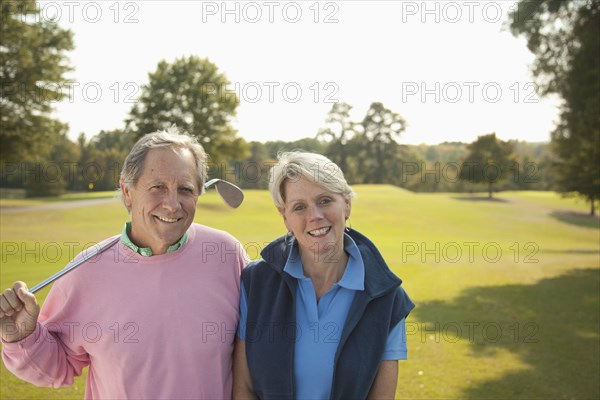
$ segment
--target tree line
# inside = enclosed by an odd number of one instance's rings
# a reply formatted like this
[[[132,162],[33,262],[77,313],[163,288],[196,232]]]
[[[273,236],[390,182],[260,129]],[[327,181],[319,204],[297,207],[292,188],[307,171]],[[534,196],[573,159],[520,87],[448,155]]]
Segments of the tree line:
[[[209,161],[209,176],[226,179],[245,189],[267,189],[269,180],[268,174],[270,166],[274,164],[278,153],[283,151],[302,150],[324,154],[337,163],[343,158],[345,162],[345,173],[350,184],[367,184],[371,183],[390,184],[416,192],[479,192],[491,189],[489,193],[505,190],[551,190],[556,179],[552,165],[551,145],[547,143],[530,143],[519,141],[502,142],[509,148],[509,152],[503,159],[482,158],[478,152],[473,150],[474,146],[481,146],[481,139],[472,143],[448,142],[435,145],[402,145],[395,142],[386,144],[385,151],[393,156],[383,160],[384,169],[378,172],[369,169],[379,165],[364,157],[370,157],[369,149],[362,148],[354,154],[337,152],[337,143],[323,140],[322,133],[311,137],[290,141],[248,142],[246,155],[237,159]],[[0,182],[3,187],[26,189],[29,196],[45,196],[58,195],[68,191],[98,191],[117,190],[121,166],[135,139],[133,135],[123,130],[102,131],[88,140],[81,134],[76,143],[61,135],[53,144],[46,161],[41,163],[31,162],[4,163]],[[489,141],[490,137],[502,143],[493,134],[481,136]],[[354,143],[345,145],[346,150],[353,149]],[[488,150],[489,144],[484,142],[483,152]]]

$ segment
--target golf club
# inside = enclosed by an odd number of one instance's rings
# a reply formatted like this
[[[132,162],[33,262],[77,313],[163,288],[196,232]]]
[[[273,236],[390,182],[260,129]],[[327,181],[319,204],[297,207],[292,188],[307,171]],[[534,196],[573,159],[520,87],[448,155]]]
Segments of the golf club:
[[[215,189],[224,202],[232,208],[236,208],[240,206],[243,201],[244,197],[243,191],[238,187],[232,183],[216,178],[208,181],[204,184],[204,188],[208,189],[214,185]]]
[[[120,240],[120,235],[111,239],[101,246],[86,254],[80,258],[70,263],[61,270],[28,290],[31,293],[35,293],[74,269],[86,261],[110,248]],[[208,181],[204,184],[204,188],[208,189],[213,186],[224,202],[232,208],[236,208],[240,206],[243,201],[244,197],[242,190],[232,183],[216,178]]]

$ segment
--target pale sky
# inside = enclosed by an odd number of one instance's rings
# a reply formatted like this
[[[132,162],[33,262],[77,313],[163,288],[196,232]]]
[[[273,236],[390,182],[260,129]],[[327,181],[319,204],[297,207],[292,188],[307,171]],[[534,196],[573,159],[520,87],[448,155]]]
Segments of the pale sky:
[[[471,142],[479,135],[495,132],[504,140],[548,141],[558,115],[556,99],[541,98],[537,93],[530,70],[533,55],[528,51],[523,38],[514,38],[503,26],[515,1],[255,1],[147,1],[40,1],[42,18],[58,20],[61,25],[73,31],[76,49],[68,54],[75,71],[69,76],[77,83],[68,99],[56,106],[56,117],[70,125],[70,137],[74,139],[82,131],[90,138],[101,130],[120,128],[140,88],[161,59],[171,62],[179,57],[193,55],[209,58],[232,82],[229,89],[237,93],[241,101],[234,124],[240,136],[248,140],[291,140],[313,136],[325,123],[326,114],[336,100],[354,105],[353,118],[361,121],[370,103],[378,101],[402,116],[409,123],[399,142],[409,144],[455,141]]]

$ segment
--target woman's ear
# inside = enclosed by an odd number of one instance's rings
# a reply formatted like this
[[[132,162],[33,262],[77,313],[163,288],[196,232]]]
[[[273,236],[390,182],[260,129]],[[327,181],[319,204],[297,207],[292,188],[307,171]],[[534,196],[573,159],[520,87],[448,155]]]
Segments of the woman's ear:
[[[351,199],[345,199],[346,206],[345,213],[345,218],[346,220],[350,217],[352,205],[351,203]]]

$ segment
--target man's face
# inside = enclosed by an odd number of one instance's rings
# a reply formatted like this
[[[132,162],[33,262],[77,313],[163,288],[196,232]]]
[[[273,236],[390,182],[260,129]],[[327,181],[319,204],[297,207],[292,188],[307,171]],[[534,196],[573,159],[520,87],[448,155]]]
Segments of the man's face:
[[[196,171],[194,157],[188,149],[167,148],[151,149],[146,157],[144,167],[137,182],[129,183],[120,183],[126,204],[131,207],[132,226],[130,239],[138,246],[151,248],[153,254],[164,254],[169,246],[177,242],[184,234],[193,222],[199,190],[196,177]]]

